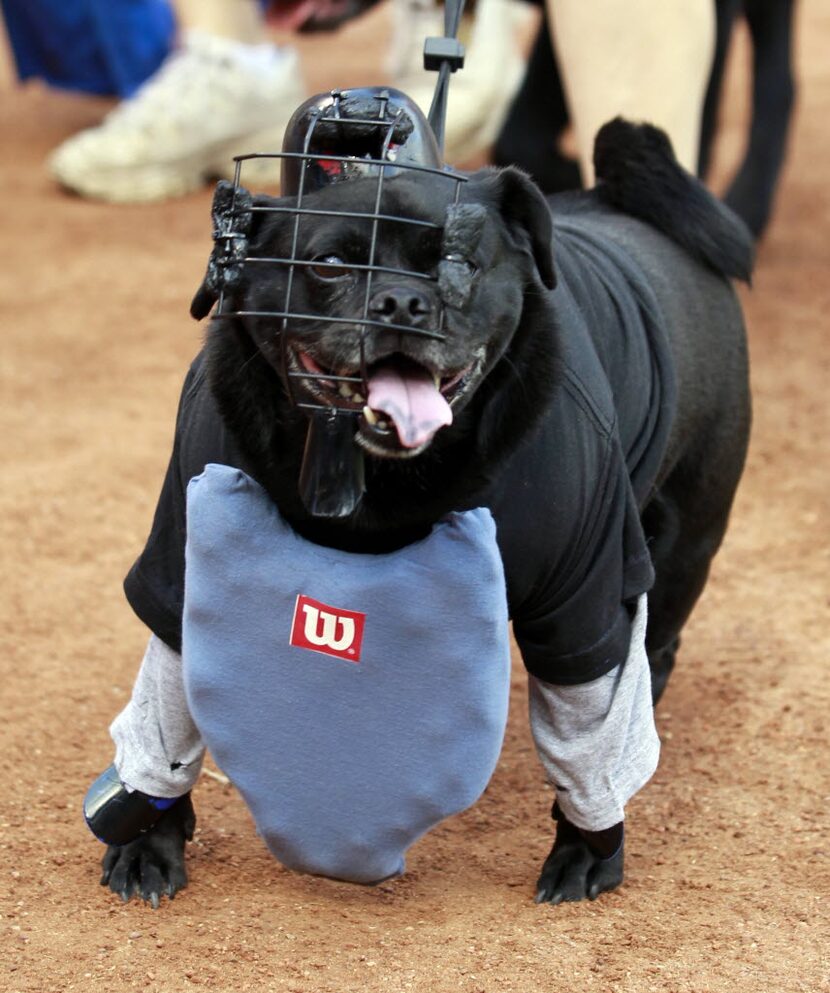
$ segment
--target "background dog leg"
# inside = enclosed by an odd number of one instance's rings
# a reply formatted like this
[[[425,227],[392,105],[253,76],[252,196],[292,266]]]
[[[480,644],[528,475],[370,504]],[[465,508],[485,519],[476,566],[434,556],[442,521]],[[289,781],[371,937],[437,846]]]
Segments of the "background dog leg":
[[[520,89],[513,101],[509,114],[496,143],[493,156],[495,164],[503,166],[514,164],[529,172],[544,192],[550,193],[579,188],[581,184],[579,164],[573,159],[567,157],[558,147],[558,140],[570,121],[558,68],[553,51],[547,14],[544,10],[537,36],[528,60],[525,76]]]
[[[753,102],[752,121],[748,147],[744,160],[724,199],[729,206],[745,221],[757,238],[762,234],[769,219],[775,189],[784,158],[795,92],[792,65],[793,0],[746,0],[745,12],[753,44]]]

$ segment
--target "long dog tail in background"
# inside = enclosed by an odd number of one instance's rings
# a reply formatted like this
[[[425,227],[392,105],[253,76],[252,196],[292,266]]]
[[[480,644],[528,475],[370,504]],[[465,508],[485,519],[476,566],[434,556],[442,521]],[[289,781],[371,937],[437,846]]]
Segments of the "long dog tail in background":
[[[680,166],[675,158],[670,141],[662,130],[647,124],[634,124],[618,117],[604,125],[596,135],[594,150],[594,163],[597,181],[596,193],[606,204],[648,223],[669,237],[702,263],[726,276],[750,282],[754,259],[754,243],[750,231],[735,213],[707,190],[702,183]]]

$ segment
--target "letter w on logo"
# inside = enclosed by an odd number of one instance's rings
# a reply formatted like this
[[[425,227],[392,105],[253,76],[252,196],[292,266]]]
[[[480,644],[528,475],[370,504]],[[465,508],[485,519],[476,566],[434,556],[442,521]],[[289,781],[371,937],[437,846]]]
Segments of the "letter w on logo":
[[[335,651],[342,651],[348,648],[354,640],[355,628],[354,620],[349,617],[339,617],[335,614],[320,610],[310,604],[306,603],[301,606],[306,616],[304,631],[305,638],[310,644],[321,647],[326,647]],[[338,639],[335,632],[338,624],[342,626],[342,634]]]
[[[298,595],[295,606],[290,641],[291,645],[355,662],[359,662],[366,614],[329,606],[304,595]]]

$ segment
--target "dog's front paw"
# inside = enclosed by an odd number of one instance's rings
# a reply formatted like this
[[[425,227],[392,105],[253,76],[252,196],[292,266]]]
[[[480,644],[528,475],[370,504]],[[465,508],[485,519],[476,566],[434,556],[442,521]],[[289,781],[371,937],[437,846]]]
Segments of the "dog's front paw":
[[[109,845],[102,861],[103,874],[100,885],[106,885],[126,903],[135,894],[157,909],[163,894],[171,898],[187,885],[184,851],[186,841],[191,840],[195,829],[195,814],[189,793],[165,812],[154,827],[134,841],[122,846]]]
[[[564,818],[560,813],[557,817],[557,833],[553,847],[543,865],[541,874],[537,882],[536,902],[557,904],[561,902],[571,902],[586,899],[595,900],[600,893],[614,889],[622,883],[624,875],[624,847],[622,841],[622,824],[618,826],[620,830],[620,842],[612,854],[605,856],[586,840],[585,834]]]

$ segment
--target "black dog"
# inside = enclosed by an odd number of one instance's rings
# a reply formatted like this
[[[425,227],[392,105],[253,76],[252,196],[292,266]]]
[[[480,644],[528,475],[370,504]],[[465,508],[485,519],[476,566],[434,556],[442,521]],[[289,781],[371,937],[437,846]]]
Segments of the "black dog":
[[[542,686],[591,687],[626,662],[637,600],[650,589],[647,646],[655,702],[665,688],[684,624],[704,585],[710,563],[722,539],[746,452],[750,419],[747,362],[742,317],[728,277],[750,278],[752,238],[740,222],[677,165],[662,132],[617,121],[605,126],[596,140],[596,190],[545,201],[531,182],[517,170],[485,170],[470,177],[457,208],[435,176],[397,177],[387,182],[383,213],[434,221],[439,228],[380,229],[378,262],[398,272],[375,283],[370,312],[393,325],[424,326],[435,317],[442,293],[447,322],[444,340],[381,330],[361,348],[355,325],[289,324],[283,353],[278,321],[244,315],[213,322],[183,392],[175,450],[147,549],[128,578],[127,593],[136,610],[165,644],[179,651],[184,563],[184,485],[210,461],[239,466],[261,484],[293,527],[310,541],[351,551],[384,552],[419,539],[448,511],[487,506],[497,523],[515,635],[531,675]],[[347,518],[321,519],[308,514],[297,490],[308,419],[289,399],[285,372],[314,368],[324,379],[293,387],[303,399],[332,404],[338,392],[335,376],[355,374],[364,364],[371,384],[383,372],[422,385],[451,410],[453,424],[413,437],[404,415],[391,414],[392,426],[361,420],[357,440],[366,453],[366,496]],[[291,306],[360,314],[369,223],[357,217],[320,217],[302,226],[297,257],[309,262],[297,279]],[[622,824],[577,826],[556,806],[557,836],[538,883],[539,901],[590,898],[622,882]],[[125,898],[135,891],[154,902],[184,885],[184,847],[195,823],[189,795],[177,802],[147,835],[105,854],[103,881]],[[247,265],[233,292],[236,311],[279,311],[284,302],[284,277]],[[451,256],[464,277],[454,286],[405,279],[400,270],[442,270],[451,216],[473,226],[466,257]],[[291,221],[279,214],[251,214],[251,254],[285,258],[294,235]],[[322,211],[336,198],[339,210],[359,215],[374,203],[375,181],[357,179],[310,195],[306,205]],[[194,299],[195,316],[206,316],[214,295],[206,284]],[[561,808],[566,808],[568,786],[559,783]],[[255,206],[285,202],[257,196]]]

